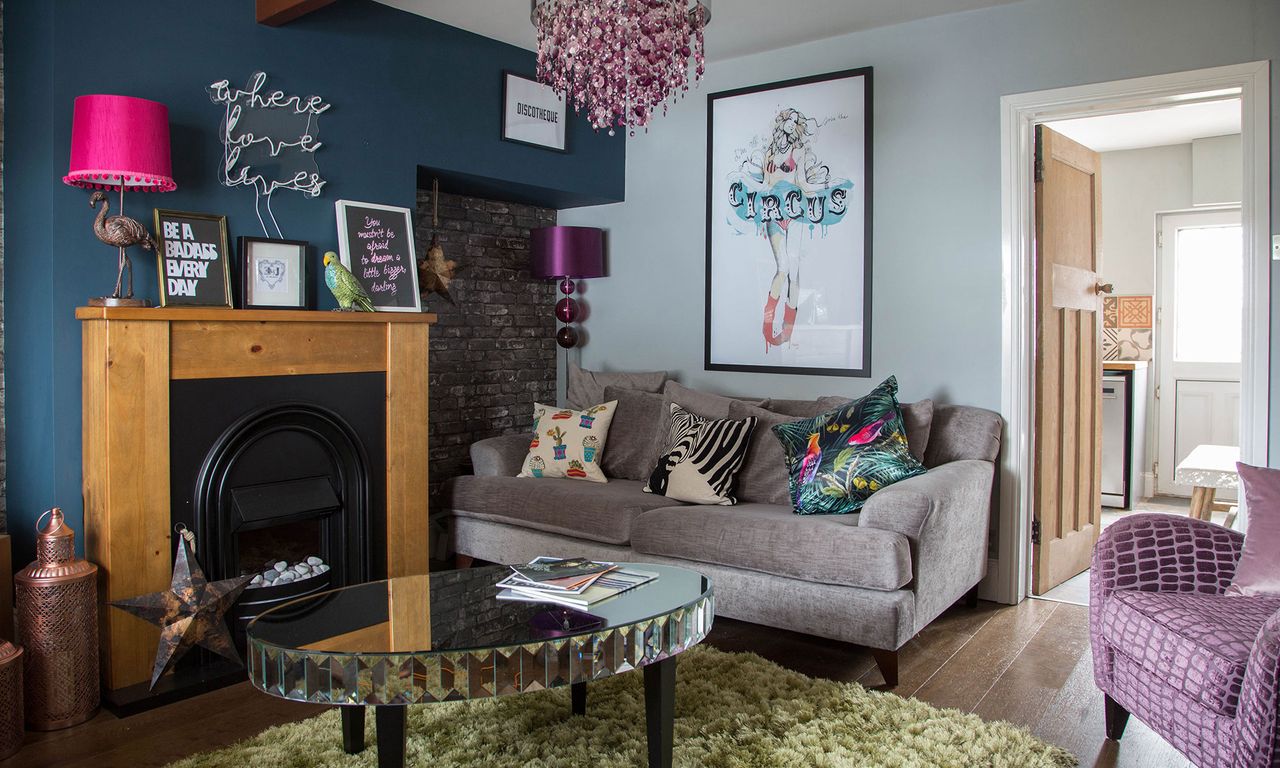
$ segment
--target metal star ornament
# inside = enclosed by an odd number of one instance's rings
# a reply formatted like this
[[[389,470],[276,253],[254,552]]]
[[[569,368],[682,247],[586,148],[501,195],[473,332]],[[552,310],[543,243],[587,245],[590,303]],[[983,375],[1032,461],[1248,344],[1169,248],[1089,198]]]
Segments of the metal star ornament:
[[[449,291],[449,285],[459,268],[454,260],[446,260],[442,249],[434,234],[426,258],[418,263],[419,279],[421,289],[423,294],[437,293],[452,304],[457,304]]]
[[[438,214],[439,184],[437,179],[433,179],[432,190],[432,236],[425,258],[417,263],[420,290],[424,298],[434,292],[456,306],[456,302],[449,292],[449,285],[459,268],[456,261],[445,259],[444,251],[438,240],[439,221]]]
[[[245,576],[208,583],[198,562],[190,554],[186,539],[179,537],[170,590],[111,602],[114,606],[161,628],[161,634],[151,679],[151,690],[166,672],[196,644],[238,663],[242,662],[225,623],[224,616],[248,585],[253,576]]]

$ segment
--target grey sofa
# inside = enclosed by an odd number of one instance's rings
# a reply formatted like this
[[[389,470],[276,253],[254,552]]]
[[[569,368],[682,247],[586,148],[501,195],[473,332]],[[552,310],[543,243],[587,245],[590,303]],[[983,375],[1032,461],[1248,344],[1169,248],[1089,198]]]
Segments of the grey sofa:
[[[801,517],[782,504],[748,503],[726,506],[690,506],[644,492],[641,480],[613,479],[603,484],[566,479],[516,478],[529,445],[527,434],[506,435],[477,442],[470,448],[475,474],[452,479],[443,494],[453,546],[462,568],[473,559],[504,563],[526,562],[539,555],[586,556],[602,560],[655,562],[687,567],[708,575],[714,581],[718,615],[862,645],[871,649],[887,685],[897,684],[897,650],[948,607],[974,591],[985,574],[992,487],[1002,423],[995,412],[971,407],[936,405],[923,455],[928,472],[876,492],[858,515]]]

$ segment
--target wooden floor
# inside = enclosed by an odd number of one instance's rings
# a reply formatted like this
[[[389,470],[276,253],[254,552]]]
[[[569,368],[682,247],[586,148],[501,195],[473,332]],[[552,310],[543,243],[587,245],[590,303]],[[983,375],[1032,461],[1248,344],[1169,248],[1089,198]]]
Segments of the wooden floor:
[[[1134,718],[1120,744],[1104,740],[1101,696],[1092,683],[1086,607],[1032,599],[1015,607],[983,603],[976,609],[954,608],[901,650],[898,694],[1015,723],[1079,756],[1081,766],[1176,768],[1190,764]],[[104,713],[82,726],[46,734],[28,734],[28,744],[14,757],[0,763],[0,768],[146,768],[245,739],[272,725],[308,717],[323,708],[276,700],[242,684],[123,720]],[[720,618],[707,642],[723,650],[752,651],[805,674],[875,686],[882,682],[869,654],[853,646]]]

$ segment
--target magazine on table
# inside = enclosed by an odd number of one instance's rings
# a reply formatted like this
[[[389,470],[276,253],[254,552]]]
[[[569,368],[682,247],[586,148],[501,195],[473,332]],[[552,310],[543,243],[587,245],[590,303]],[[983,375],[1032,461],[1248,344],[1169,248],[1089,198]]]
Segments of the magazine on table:
[[[526,565],[511,567],[514,573],[526,581],[541,582],[586,576],[603,572],[613,567],[613,563],[596,562],[587,558],[577,557],[565,559],[543,556],[535,559]]]
[[[574,576],[544,581],[531,581],[514,572],[495,585],[500,588],[511,588],[520,587],[558,593],[575,594],[580,594],[587,589],[603,575],[616,570],[617,566],[609,563],[607,569],[583,576]]]
[[[612,569],[597,575],[592,584],[579,592],[548,590],[519,583],[507,584],[510,578],[498,584],[501,589],[497,599],[538,603],[549,602],[579,608],[586,608],[657,579],[659,574],[629,567],[619,567],[610,563]]]

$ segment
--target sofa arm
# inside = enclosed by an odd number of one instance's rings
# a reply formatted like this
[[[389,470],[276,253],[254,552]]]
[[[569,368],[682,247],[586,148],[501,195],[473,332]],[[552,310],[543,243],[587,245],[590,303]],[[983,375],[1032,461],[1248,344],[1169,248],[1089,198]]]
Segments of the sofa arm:
[[[916,543],[921,539],[927,527],[947,523],[940,518],[954,518],[949,522],[960,522],[981,528],[985,537],[989,522],[991,489],[994,467],[991,462],[979,460],[960,460],[941,465],[925,473],[894,484],[875,492],[866,502],[861,510],[859,525],[898,532]],[[955,521],[955,517],[963,517],[964,521]]]
[[[481,476],[517,476],[529,451],[530,437],[527,433],[514,433],[481,440],[471,445],[470,452],[474,474]]]
[[[1275,765],[1280,757],[1280,653],[1280,610],[1269,618],[1260,631],[1249,656],[1240,694],[1236,719],[1236,736],[1232,764],[1234,768],[1269,768]]]
[[[861,511],[858,525],[901,533],[910,541],[913,573],[911,588],[915,593],[915,622],[917,631],[957,601],[984,577],[987,565],[994,463],[982,460],[958,460],[935,467],[928,472],[881,489],[870,497]]]
[[[1125,516],[1111,525],[1100,535],[1093,552],[1090,585],[1090,604],[1100,606],[1113,591],[1122,590],[1221,594],[1231,582],[1243,544],[1243,534],[1205,521],[1163,513],[1136,513]]]

